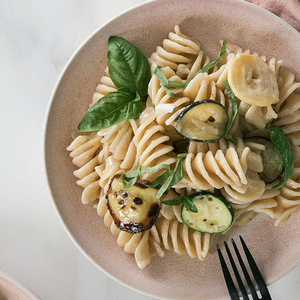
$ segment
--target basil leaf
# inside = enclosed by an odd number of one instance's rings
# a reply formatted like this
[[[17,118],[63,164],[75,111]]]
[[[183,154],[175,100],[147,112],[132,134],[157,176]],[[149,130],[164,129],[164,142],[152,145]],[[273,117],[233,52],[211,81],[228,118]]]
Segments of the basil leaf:
[[[154,75],[156,75],[158,79],[159,79],[162,86],[169,87],[178,88],[182,88],[186,87],[186,83],[182,83],[171,81],[167,78],[165,74],[160,70],[161,68],[162,67],[158,66],[154,69]]]
[[[184,198],[183,202],[183,206],[187,208],[189,210],[195,213],[199,212],[198,211],[198,210],[195,204],[194,203],[193,198],[192,198],[188,196],[186,195],[188,194],[183,194],[183,198]]]
[[[160,184],[164,181],[170,176],[171,172],[170,167],[165,172],[154,180],[151,184],[147,185],[147,186],[151,188],[154,187],[158,186]]]
[[[163,204],[168,205],[174,206],[178,206],[182,204],[183,204],[183,198],[181,194],[180,196],[179,196],[175,198],[170,200],[166,200],[162,201]]]
[[[190,197],[185,193],[181,195],[173,199],[169,200],[162,201],[163,204],[168,205],[177,206],[182,204],[185,207],[189,210],[195,213],[199,212],[193,201],[193,198]]]
[[[141,174],[142,165],[138,165],[137,168],[138,169],[131,172],[121,174],[121,179],[123,183],[124,189],[128,189],[133,185],[135,184]],[[128,182],[125,179],[125,178],[130,179]]]
[[[280,182],[276,185],[271,188],[273,189],[277,189],[283,186],[286,182],[292,175],[294,170],[294,157],[292,152],[290,148],[290,144],[282,129],[280,127],[269,124],[266,128],[271,130],[270,137],[270,138],[272,142],[279,151],[282,157],[284,168],[284,177],[281,182]]]
[[[163,194],[163,193],[174,185],[181,181],[182,177],[183,179],[184,173],[182,163],[182,159],[188,155],[185,153],[183,154],[179,154],[177,157],[177,159],[176,164],[174,169],[159,190],[157,194],[157,198],[160,198]]]
[[[108,41],[108,45],[107,62],[109,70],[109,74],[113,82],[118,88],[123,87],[131,89],[132,91],[136,91],[142,97],[148,95],[148,84],[150,80],[151,76],[151,72],[150,67],[148,60],[141,50],[122,37],[110,36]]]
[[[225,39],[222,44],[222,47],[220,53],[219,58],[213,61],[206,65],[201,69],[197,72],[185,82],[186,87],[192,79],[193,80],[198,74],[207,72],[207,71],[218,63],[221,58],[226,52],[226,47],[227,43]]]
[[[172,99],[175,99],[175,95],[172,90],[171,91],[168,87],[172,82],[168,80],[166,76],[160,69],[161,67],[159,66],[154,69],[153,74],[160,80],[160,84],[164,91],[172,97]],[[184,84],[180,84],[183,86],[184,88]]]
[[[108,93],[105,97],[100,98],[86,113],[80,122],[77,127],[78,130],[84,132],[95,131],[111,127],[112,126],[123,121],[139,117],[143,110],[143,106],[142,101],[138,93],[134,93],[127,89],[122,88],[116,92],[112,92]]]
[[[173,91],[166,86],[162,85],[161,85],[164,90],[167,94],[171,96],[172,99],[175,99],[175,95]]]
[[[159,80],[161,85],[166,87],[168,86],[170,82],[164,73],[160,70],[161,68],[161,66],[157,66],[154,70],[153,72]]]
[[[224,138],[230,141],[236,145],[237,143],[237,141],[236,140],[232,138],[228,138],[227,135],[230,130],[232,127],[236,118],[238,111],[238,105],[236,101],[235,96],[227,80],[222,82],[227,92],[229,98],[232,104],[233,114],[232,118],[229,125],[226,130]]]

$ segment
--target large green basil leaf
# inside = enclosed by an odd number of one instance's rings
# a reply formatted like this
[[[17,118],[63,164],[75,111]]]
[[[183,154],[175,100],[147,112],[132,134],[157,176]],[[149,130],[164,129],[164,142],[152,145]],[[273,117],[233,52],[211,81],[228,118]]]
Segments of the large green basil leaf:
[[[151,76],[150,66],[148,60],[140,49],[133,45],[128,41],[124,38],[115,36],[111,36],[108,41],[108,47],[107,62],[109,70],[109,74],[111,78],[114,83],[118,88],[123,87],[131,89],[133,91],[137,91],[141,97],[148,95],[148,84],[150,80]]]
[[[95,131],[103,129],[108,128],[120,122],[131,119],[139,117],[143,110],[143,106],[142,101],[138,93],[134,93],[127,89],[121,88],[116,92],[112,92],[108,93],[105,97],[99,99],[86,113],[78,125],[77,130],[84,132]]]

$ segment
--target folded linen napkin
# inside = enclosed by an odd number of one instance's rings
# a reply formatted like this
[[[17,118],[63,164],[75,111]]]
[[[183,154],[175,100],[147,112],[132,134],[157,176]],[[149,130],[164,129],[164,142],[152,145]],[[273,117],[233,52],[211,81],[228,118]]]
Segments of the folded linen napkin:
[[[300,0],[247,0],[247,1],[257,5],[273,13],[281,18],[291,25],[297,30],[300,31]]]

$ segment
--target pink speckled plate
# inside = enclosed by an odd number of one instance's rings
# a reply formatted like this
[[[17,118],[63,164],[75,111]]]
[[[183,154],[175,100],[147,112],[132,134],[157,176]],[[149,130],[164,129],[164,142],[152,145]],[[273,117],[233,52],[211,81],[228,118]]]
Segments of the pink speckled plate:
[[[117,17],[95,32],[74,55],[64,70],[53,93],[49,109],[45,137],[45,157],[49,183],[56,207],[67,230],[78,247],[102,270],[123,284],[154,297],[168,299],[220,299],[228,296],[216,252],[212,251],[209,259],[204,262],[167,251],[165,258],[154,257],[150,265],[142,271],[137,267],[132,255],[126,254],[116,243],[116,237],[112,236],[96,213],[92,205],[81,205],[81,188],[76,185],[73,174],[74,168],[66,148],[71,141],[70,133],[74,130],[87,109],[96,86],[106,66],[107,39],[111,35],[119,35],[129,40],[149,56],[177,24],[185,34],[198,38],[205,53],[215,59],[220,48],[218,40],[225,39],[238,45],[264,55],[269,59],[273,57],[284,60],[284,65],[297,75],[297,80],[300,79],[299,69],[300,63],[300,37],[298,32],[277,17],[262,9],[246,2],[231,0],[162,0],[147,3],[137,7]],[[300,225],[300,211],[297,211],[284,226],[275,228],[271,219],[261,216],[241,228],[230,231],[230,236],[243,235],[269,285],[284,275],[299,263],[300,236],[298,233]]]
[[[3,300],[41,300],[36,294],[17,280],[13,278],[9,275],[6,273],[2,271],[0,271],[0,299]]]

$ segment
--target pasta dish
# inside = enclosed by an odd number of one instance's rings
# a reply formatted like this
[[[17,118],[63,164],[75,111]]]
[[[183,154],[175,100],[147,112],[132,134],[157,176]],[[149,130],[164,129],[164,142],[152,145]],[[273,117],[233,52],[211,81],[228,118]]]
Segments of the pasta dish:
[[[176,27],[147,60],[149,73],[145,72],[145,61],[140,60],[133,75],[137,78],[134,86],[123,76],[119,75],[122,68],[114,70],[111,62],[116,60],[114,47],[120,44],[120,40],[110,44],[108,51],[108,66],[95,90],[85,122],[84,127],[88,118],[94,129],[78,130],[72,133],[73,141],[67,148],[76,168],[77,184],[83,188],[81,199],[83,204],[93,203],[96,212],[115,237],[117,243],[126,253],[133,254],[139,268],[144,269],[155,255],[163,258],[167,249],[180,254],[186,253],[192,258],[207,259],[215,237],[233,227],[242,226],[254,218],[256,214],[265,214],[274,220],[275,226],[285,223],[289,217],[300,205],[300,165],[299,161],[300,127],[300,83],[296,82],[294,74],[283,67],[283,61],[264,57],[226,41],[220,43],[220,56],[215,60],[205,55],[198,40],[185,35]],[[94,124],[98,122],[98,110],[107,117],[101,119],[102,125],[99,130]],[[113,109],[110,103],[119,103],[118,112],[111,116]],[[137,57],[142,55],[134,48]]]

